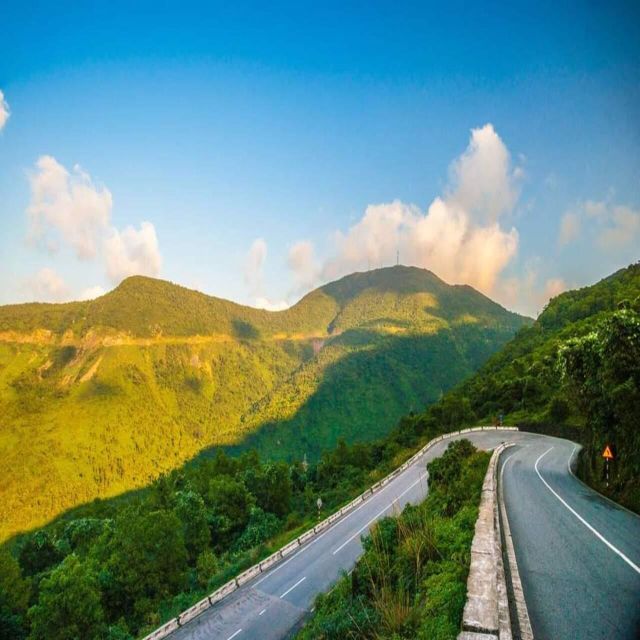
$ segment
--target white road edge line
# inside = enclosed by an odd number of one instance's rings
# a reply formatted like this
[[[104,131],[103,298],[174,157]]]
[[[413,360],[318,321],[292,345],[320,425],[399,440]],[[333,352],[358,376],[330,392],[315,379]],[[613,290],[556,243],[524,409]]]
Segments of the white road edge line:
[[[280,599],[282,599],[288,594],[305,580],[306,580],[306,576],[304,576],[297,582],[280,596]]]
[[[419,483],[426,477],[428,476],[428,472],[420,476],[415,482],[406,489],[368,522],[336,549],[331,553],[335,555],[350,542],[359,535],[373,523],[377,518],[391,507],[404,495],[411,489]]]
[[[237,631],[232,634],[232,635],[227,638],[227,640],[231,640],[235,637],[242,632],[242,629],[238,629]]]
[[[538,465],[541,459],[547,455],[554,447],[552,447],[539,456],[535,463],[534,468],[539,478],[549,490],[569,511],[599,539],[615,553],[621,558],[633,569],[640,575],[640,568],[634,563],[622,552],[610,542],[571,507],[567,503],[547,482],[542,476],[538,468]]]
[[[317,536],[310,542],[302,547],[286,560],[280,563],[264,575],[256,582],[251,586],[256,587],[264,581],[273,575],[283,567],[302,553],[307,550],[338,525],[344,522],[362,508],[370,504],[370,500],[364,500],[360,505],[328,527],[324,532]],[[376,497],[380,495],[394,484],[393,481],[375,493]],[[405,470],[413,469],[418,464],[420,459],[419,458],[416,462]]]
[[[623,505],[616,502],[610,498],[602,494],[599,494],[600,497],[606,500],[618,509],[622,509],[627,513],[635,517],[636,518],[640,518],[640,514],[636,513]],[[574,447],[568,461],[568,468],[571,475],[579,482],[589,488],[583,480],[577,476],[575,474],[571,468],[571,461],[575,452],[579,445],[574,445]]]

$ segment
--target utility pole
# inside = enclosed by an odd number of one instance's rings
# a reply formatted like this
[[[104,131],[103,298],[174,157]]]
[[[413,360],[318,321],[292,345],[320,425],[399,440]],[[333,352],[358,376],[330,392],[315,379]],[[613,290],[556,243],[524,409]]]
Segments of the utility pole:
[[[399,264],[399,249],[397,249],[397,257],[396,266],[400,265]]]

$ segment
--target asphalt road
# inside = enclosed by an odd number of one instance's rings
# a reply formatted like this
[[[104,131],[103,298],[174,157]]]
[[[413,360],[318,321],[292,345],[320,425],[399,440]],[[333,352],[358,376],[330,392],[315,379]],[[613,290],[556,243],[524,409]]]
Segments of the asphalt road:
[[[541,640],[637,640],[640,636],[640,518],[588,488],[572,474],[569,464],[574,459],[578,448],[574,443],[560,439],[530,435],[501,456],[500,472],[503,478],[504,497],[525,597],[535,638]]]
[[[317,595],[330,589],[343,572],[351,569],[362,552],[361,538],[376,520],[400,510],[408,503],[418,503],[425,497],[427,490],[425,463],[442,454],[449,442],[444,440],[429,450],[424,457],[353,511],[303,546],[297,552],[244,586],[172,634],[171,638],[177,640],[279,640],[285,637],[310,610]],[[492,448],[504,440],[519,441],[526,436],[517,432],[488,431],[464,434],[482,448]]]
[[[490,449],[505,441],[517,444],[502,455],[500,467],[508,516],[534,636],[538,640],[637,640],[640,636],[640,518],[600,496],[573,477],[568,464],[578,447],[569,441],[521,432],[488,431],[464,434],[480,448]],[[259,576],[173,634],[174,640],[280,640],[287,637],[309,612],[318,593],[328,591],[342,573],[351,569],[362,552],[360,539],[375,521],[425,497],[427,490],[425,463],[442,454],[449,442],[444,440],[428,451],[423,458],[358,507],[284,561]]]

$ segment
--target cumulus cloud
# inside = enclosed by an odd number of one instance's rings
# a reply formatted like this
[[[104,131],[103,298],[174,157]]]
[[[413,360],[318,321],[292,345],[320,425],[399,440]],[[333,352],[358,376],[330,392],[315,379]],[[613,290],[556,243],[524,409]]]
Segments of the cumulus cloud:
[[[76,164],[70,171],[53,157],[45,155],[40,157],[29,177],[31,193],[27,214],[30,222],[29,238],[54,253],[62,243],[72,248],[78,258],[83,260],[102,259],[108,277],[116,285],[125,277],[137,274],[158,277],[162,261],[155,228],[151,222],[142,222],[139,229],[129,225],[121,231],[111,224],[111,215],[113,203],[111,192],[105,186],[97,186],[90,175]],[[105,293],[100,287],[91,287],[82,293],[83,298],[96,297]]]
[[[316,260],[314,247],[312,243],[308,241],[299,241],[290,248],[288,255],[287,263],[293,277],[295,290],[299,292],[307,290],[315,284],[319,275],[319,266]]]
[[[581,220],[579,214],[575,212],[566,212],[562,218],[561,221],[559,236],[558,241],[561,246],[563,246],[573,241],[579,236],[581,227]]]
[[[69,299],[69,289],[63,279],[51,268],[45,267],[40,270],[33,276],[27,280],[25,288],[29,292],[31,299],[43,302],[61,302]]]
[[[244,271],[245,282],[247,285],[252,296],[262,296],[264,285],[264,267],[267,256],[267,245],[263,238],[257,238],[252,244],[245,258]]]
[[[34,240],[45,240],[45,244],[51,249],[56,247],[56,233],[73,248],[79,258],[87,259],[96,257],[99,238],[109,226],[112,204],[112,196],[108,189],[94,185],[92,178],[76,164],[71,173],[52,156],[43,156],[38,159],[35,172],[30,175],[31,197],[27,212],[30,219],[30,238]]]
[[[141,223],[140,229],[136,230],[133,226],[128,226],[122,231],[113,228],[110,235],[105,241],[104,248],[107,274],[114,283],[118,283],[123,279],[132,275],[143,275],[155,277],[159,274],[162,262],[154,224],[145,221]]]
[[[78,298],[80,300],[91,300],[101,296],[106,293],[105,289],[99,285],[94,285],[96,286],[89,287],[83,290]]]
[[[503,229],[499,221],[514,209],[519,193],[519,171],[513,168],[509,152],[490,123],[472,131],[469,145],[462,155],[451,164],[449,184],[441,197],[436,197],[424,213],[419,207],[398,201],[368,206],[362,218],[346,232],[336,231],[334,255],[324,262],[320,271],[320,279],[329,280],[353,271],[394,264],[399,250],[401,262],[427,268],[451,283],[467,283],[488,294],[493,293],[498,277],[518,251],[519,236],[515,228]]]
[[[9,105],[5,98],[2,90],[0,90],[0,132],[4,128],[10,116],[10,112]]]

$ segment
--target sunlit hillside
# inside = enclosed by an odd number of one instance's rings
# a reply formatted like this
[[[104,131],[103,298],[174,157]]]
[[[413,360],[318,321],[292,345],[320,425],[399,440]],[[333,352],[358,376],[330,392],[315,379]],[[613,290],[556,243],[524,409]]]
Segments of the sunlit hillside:
[[[406,411],[421,409],[472,372],[529,320],[500,307],[468,286],[449,286],[427,270],[396,267],[349,276],[313,291],[287,311],[271,312],[245,307],[165,282],[141,277],[129,278],[113,291],[93,301],[62,304],[29,304],[0,307],[0,452],[5,470],[0,478],[0,490],[5,508],[0,537],[40,524],[71,506],[147,484],[151,479],[213,445],[237,447],[257,446],[270,457],[316,457],[343,435],[348,441],[369,440],[385,434]]]

